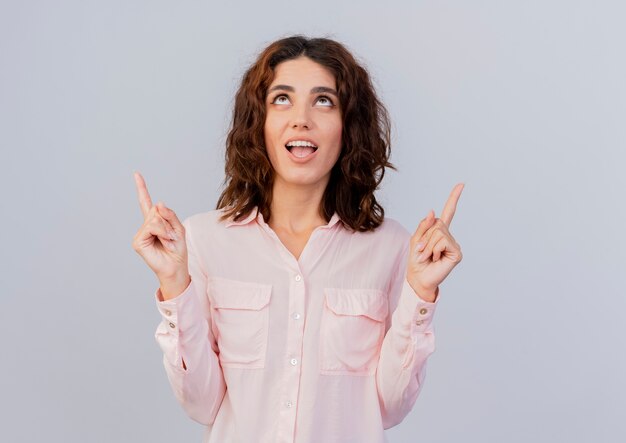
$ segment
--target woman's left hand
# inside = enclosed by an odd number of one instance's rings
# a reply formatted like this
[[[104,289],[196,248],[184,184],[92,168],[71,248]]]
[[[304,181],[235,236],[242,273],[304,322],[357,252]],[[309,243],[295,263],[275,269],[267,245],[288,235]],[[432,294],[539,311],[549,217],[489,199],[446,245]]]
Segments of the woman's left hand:
[[[439,285],[462,259],[460,246],[449,232],[449,227],[455,212],[457,203],[464,187],[464,183],[459,183],[453,189],[446,203],[440,218],[435,218],[434,211],[430,211],[426,218],[421,221],[410,240],[410,252],[407,267],[407,281],[419,297],[429,302],[434,302],[439,292]]]

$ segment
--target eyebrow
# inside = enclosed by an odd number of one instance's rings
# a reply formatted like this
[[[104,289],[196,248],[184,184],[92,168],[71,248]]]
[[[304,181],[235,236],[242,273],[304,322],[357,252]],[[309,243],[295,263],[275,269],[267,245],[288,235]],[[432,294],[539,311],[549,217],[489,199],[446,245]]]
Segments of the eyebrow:
[[[338,97],[337,91],[332,88],[327,87],[323,86],[318,86],[311,89],[310,92],[312,94],[319,93],[323,93],[323,92],[332,94]],[[269,89],[268,94],[273,91],[278,90],[283,90],[293,92],[295,92],[295,88],[291,86],[279,84],[280,85],[276,85]]]

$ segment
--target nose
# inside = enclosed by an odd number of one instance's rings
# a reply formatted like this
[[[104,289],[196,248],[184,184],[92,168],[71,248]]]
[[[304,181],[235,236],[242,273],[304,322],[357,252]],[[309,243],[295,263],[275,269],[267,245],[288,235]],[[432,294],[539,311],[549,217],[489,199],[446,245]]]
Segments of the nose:
[[[294,106],[293,108],[292,123],[292,127],[303,127],[309,129],[311,124],[310,119],[308,107],[305,105],[300,106]]]

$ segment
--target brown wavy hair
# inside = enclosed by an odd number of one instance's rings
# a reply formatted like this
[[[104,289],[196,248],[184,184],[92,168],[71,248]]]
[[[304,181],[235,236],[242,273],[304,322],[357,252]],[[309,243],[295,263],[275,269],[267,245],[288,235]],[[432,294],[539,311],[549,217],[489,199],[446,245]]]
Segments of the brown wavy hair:
[[[343,45],[329,38],[308,38],[299,34],[275,41],[265,48],[245,73],[235,98],[232,122],[226,141],[224,189],[218,200],[216,209],[226,208],[220,220],[232,217],[236,221],[248,216],[256,205],[267,223],[270,219],[274,171],[265,148],[264,131],[267,91],[273,80],[276,66],[281,62],[305,56],[330,70],[335,76],[342,115],[342,143],[340,155],[332,170],[320,207],[320,215],[328,221],[336,210],[344,225],[352,230],[367,231],[376,229],[384,220],[384,209],[376,200],[374,193],[383,179],[386,167],[397,170],[388,160],[390,156],[390,120],[387,110],[377,96],[367,71]]]

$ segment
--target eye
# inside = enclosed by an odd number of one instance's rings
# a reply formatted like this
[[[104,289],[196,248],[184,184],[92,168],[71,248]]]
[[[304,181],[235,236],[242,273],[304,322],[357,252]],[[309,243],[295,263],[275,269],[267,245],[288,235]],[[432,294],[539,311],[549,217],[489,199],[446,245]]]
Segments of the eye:
[[[328,104],[324,106],[328,106],[330,107],[334,106],[334,104],[332,100],[327,96],[323,95],[318,97],[318,101],[321,100],[325,100]]]
[[[333,101],[327,96],[323,95],[317,98],[318,103],[320,100],[324,106],[327,107],[333,107],[334,105]],[[284,98],[288,99],[288,95],[284,94],[280,94],[275,97],[271,103],[272,104],[287,104],[287,102],[278,102],[279,99]]]
[[[287,98],[287,95],[284,94],[280,94],[275,97],[271,103],[274,104],[275,104],[279,98],[283,97]],[[284,104],[282,103],[276,103],[278,104]]]

